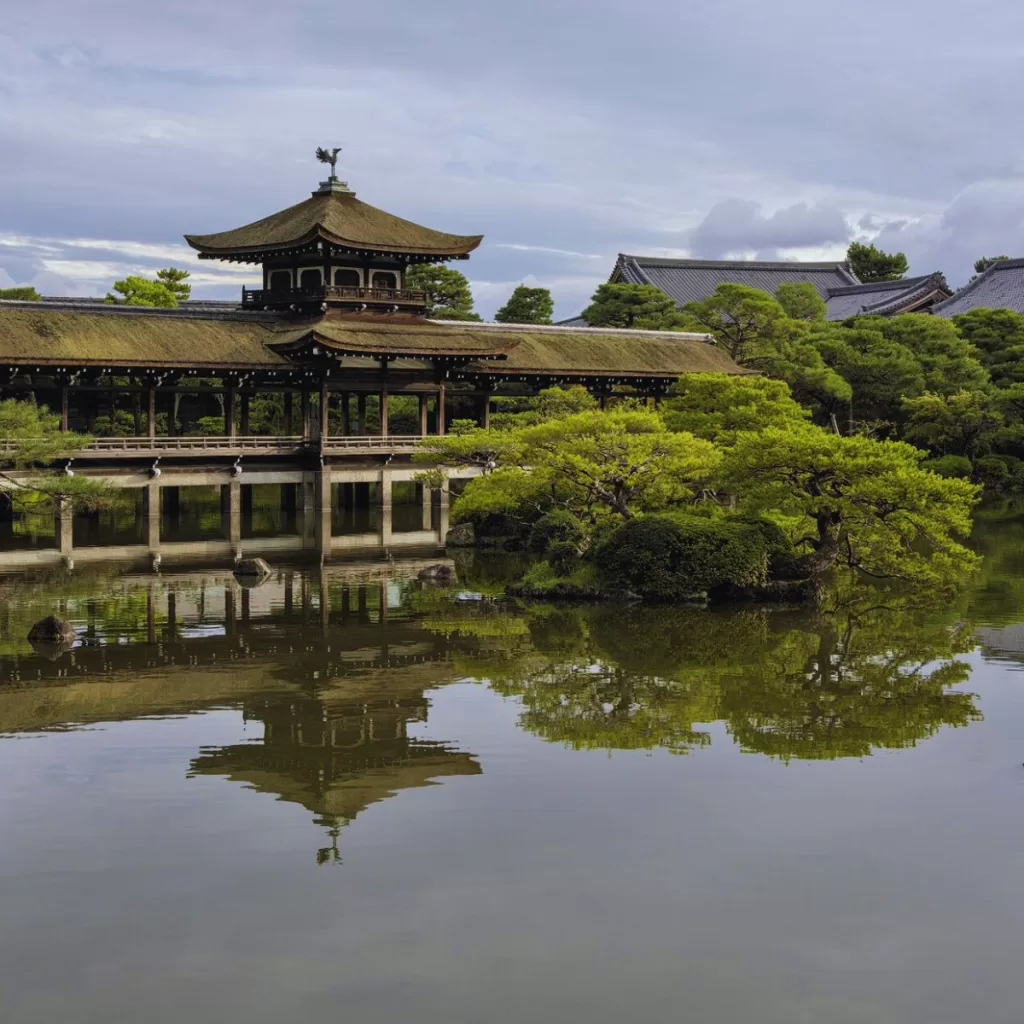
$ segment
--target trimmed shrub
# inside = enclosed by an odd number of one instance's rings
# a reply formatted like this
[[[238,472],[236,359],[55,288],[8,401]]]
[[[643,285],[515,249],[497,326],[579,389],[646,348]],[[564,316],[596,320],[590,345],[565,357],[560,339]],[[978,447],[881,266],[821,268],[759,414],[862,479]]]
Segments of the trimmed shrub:
[[[570,542],[577,550],[585,537],[585,530],[580,520],[565,509],[553,509],[540,517],[534,524],[529,537],[529,546],[532,551],[547,552],[556,542]]]
[[[931,471],[942,477],[949,478],[970,479],[973,469],[970,460],[963,456],[951,455],[945,455],[937,458],[925,460],[921,464],[923,468]]]
[[[710,518],[673,515],[646,517],[625,522],[601,547],[595,560],[603,582],[614,588],[632,591],[650,599],[679,600],[729,584],[742,587],[763,585],[767,580],[770,550],[762,525],[735,517]]]
[[[552,569],[560,578],[569,577],[580,564],[580,558],[576,544],[567,540],[557,540],[549,545],[547,551],[547,560]]]

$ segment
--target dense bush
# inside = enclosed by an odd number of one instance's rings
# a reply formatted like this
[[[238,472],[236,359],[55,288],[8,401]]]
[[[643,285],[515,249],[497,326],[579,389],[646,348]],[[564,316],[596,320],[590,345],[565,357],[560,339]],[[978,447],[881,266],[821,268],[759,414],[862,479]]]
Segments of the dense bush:
[[[560,577],[564,578],[570,576],[579,566],[581,561],[576,543],[566,540],[556,540],[549,545],[547,551],[547,560],[553,571]]]
[[[771,546],[760,524],[734,517],[707,517],[672,515],[632,519],[621,526],[601,547],[596,556],[596,564],[604,584],[615,588],[629,590],[651,599],[676,600],[725,585],[754,586],[767,582]]]
[[[569,542],[578,550],[586,535],[583,525],[578,518],[565,509],[553,509],[539,518],[534,524],[529,537],[529,546],[532,551],[545,552],[556,542]]]
[[[1010,476],[1010,469],[1004,459],[997,456],[987,456],[977,460],[974,464],[974,476],[976,481],[990,488],[997,488],[1007,483]]]
[[[937,458],[929,459],[922,462],[922,468],[927,469],[945,478],[964,479],[970,479],[973,469],[971,461],[964,456],[952,455],[945,455]]]

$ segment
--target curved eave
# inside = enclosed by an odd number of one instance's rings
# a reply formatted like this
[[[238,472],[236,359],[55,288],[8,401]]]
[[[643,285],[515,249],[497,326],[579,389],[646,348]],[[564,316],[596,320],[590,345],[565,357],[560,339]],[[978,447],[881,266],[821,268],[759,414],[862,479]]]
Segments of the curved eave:
[[[483,236],[464,236],[459,245],[450,247],[391,246],[372,242],[345,239],[328,231],[319,224],[315,229],[289,240],[270,243],[258,247],[246,246],[219,246],[213,241],[217,236],[184,235],[186,242],[200,253],[200,258],[215,259],[231,259],[255,263],[262,262],[266,255],[282,254],[312,246],[319,242],[357,254],[377,254],[414,257],[439,260],[465,258],[481,244]]]

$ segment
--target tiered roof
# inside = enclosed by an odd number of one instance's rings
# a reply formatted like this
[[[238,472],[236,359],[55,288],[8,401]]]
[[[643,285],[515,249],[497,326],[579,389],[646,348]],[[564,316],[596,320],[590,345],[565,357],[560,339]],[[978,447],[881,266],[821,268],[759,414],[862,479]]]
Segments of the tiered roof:
[[[461,236],[433,230],[386,212],[361,201],[347,188],[323,186],[307,199],[291,207],[236,229],[205,235],[185,235],[186,241],[200,253],[200,258],[260,263],[268,256],[302,249],[320,243],[358,254],[404,256],[434,261],[464,258],[480,244],[483,236]]]
[[[918,277],[864,284],[830,290],[826,300],[826,319],[831,320],[840,320],[859,315],[891,315],[925,309],[949,296],[950,291],[942,274],[937,273]]]

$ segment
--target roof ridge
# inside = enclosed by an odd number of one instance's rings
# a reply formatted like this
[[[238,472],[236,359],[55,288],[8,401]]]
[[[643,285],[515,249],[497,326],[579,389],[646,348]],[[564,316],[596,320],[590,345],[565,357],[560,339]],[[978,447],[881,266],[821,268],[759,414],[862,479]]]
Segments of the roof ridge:
[[[829,288],[829,295],[848,295],[872,291],[901,290],[908,290],[934,278],[936,274],[930,274],[909,278],[896,279],[890,281],[868,282],[856,285],[833,288]]]
[[[151,318],[225,320],[243,320],[253,322],[277,322],[281,319],[280,315],[256,311],[202,308],[128,306],[122,304],[101,302],[90,304],[78,302],[6,300],[0,298],[0,308],[13,308],[51,312],[69,311],[82,315],[91,315]]]
[[[814,261],[784,260],[770,261],[748,260],[712,260],[706,259],[645,256],[619,254],[619,261],[629,261],[639,265],[641,262],[656,265],[720,268],[738,267],[768,269],[811,269],[825,271],[841,270],[849,274],[849,268],[845,261]]]
[[[436,320],[428,318],[427,322],[438,325],[480,329],[498,332],[504,331],[521,333],[579,334],[604,335],[698,341],[714,343],[710,334],[701,332],[689,332],[665,330],[646,330],[638,328],[606,328],[589,326],[585,327],[564,326],[559,324],[518,324],[489,321],[468,321]]]

